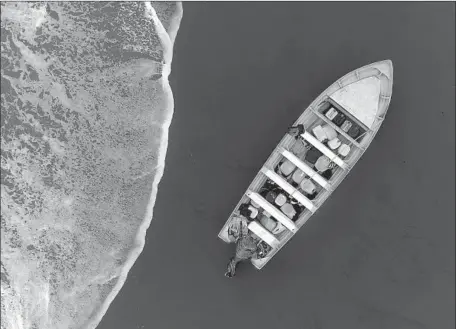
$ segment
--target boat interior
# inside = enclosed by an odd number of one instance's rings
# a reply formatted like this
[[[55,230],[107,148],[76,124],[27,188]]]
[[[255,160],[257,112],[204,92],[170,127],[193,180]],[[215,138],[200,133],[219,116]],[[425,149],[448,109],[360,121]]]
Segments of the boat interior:
[[[249,207],[255,211],[250,212],[250,223],[248,227],[251,233],[262,243],[266,243],[269,249],[265,257],[258,259],[252,259],[252,264],[260,270],[273,256],[319,208],[348,173],[368,146],[376,132],[369,127],[331,97],[325,96],[315,105],[311,105],[295,123],[294,127],[302,123],[305,129],[295,136],[287,134],[285,136],[267,160],[236,207],[219,235],[225,242],[231,242],[227,232],[230,220],[234,216],[239,216],[242,208]],[[376,123],[384,117],[376,117]]]

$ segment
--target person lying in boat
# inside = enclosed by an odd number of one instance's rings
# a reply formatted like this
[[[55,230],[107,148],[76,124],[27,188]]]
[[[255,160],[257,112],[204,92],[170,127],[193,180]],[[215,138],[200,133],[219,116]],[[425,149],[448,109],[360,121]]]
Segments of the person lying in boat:
[[[228,230],[228,235],[231,241],[233,241],[236,245],[235,256],[230,259],[225,276],[231,278],[235,276],[236,269],[239,263],[246,260],[250,260],[252,258],[263,258],[267,253],[266,246],[250,233],[248,229],[248,220],[243,216],[234,216]]]

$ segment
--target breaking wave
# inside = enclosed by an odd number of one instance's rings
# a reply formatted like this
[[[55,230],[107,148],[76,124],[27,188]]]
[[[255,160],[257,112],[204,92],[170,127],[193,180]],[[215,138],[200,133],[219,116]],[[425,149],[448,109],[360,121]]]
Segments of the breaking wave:
[[[182,15],[181,3],[158,2],[1,2],[1,11],[1,329],[57,329],[95,328],[124,283],[128,272],[143,249],[146,231],[150,223],[158,185],[162,176],[174,103],[168,80],[174,43]]]

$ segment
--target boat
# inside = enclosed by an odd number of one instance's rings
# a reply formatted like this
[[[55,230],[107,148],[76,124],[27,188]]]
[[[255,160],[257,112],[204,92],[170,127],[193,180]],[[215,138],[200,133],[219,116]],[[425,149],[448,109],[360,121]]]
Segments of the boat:
[[[299,133],[292,135],[289,129],[259,171],[230,215],[217,237],[229,244],[235,241],[230,234],[230,226],[234,218],[245,217],[249,232],[259,243],[267,247],[266,253],[258,257],[251,258],[251,263],[260,271],[322,206],[348,174],[372,142],[384,120],[391,100],[393,81],[393,65],[389,59],[370,64],[352,71],[336,81],[317,97],[303,112],[291,127]]]

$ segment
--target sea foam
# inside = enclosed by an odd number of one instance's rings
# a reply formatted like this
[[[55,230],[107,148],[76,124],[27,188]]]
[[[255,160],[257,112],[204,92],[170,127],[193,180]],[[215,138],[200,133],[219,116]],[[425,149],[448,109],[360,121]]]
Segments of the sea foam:
[[[146,231],[150,224],[159,182],[162,177],[168,140],[168,130],[173,114],[174,102],[168,79],[171,69],[173,46],[182,15],[181,3],[155,2],[2,2],[1,10],[1,257],[1,329],[57,329],[95,328],[124,283],[129,270],[143,249]]]

